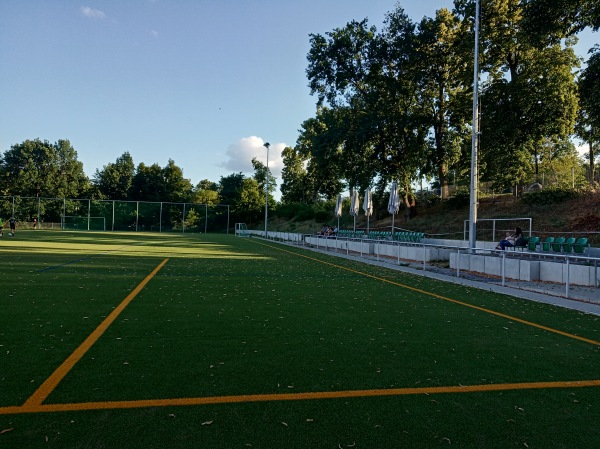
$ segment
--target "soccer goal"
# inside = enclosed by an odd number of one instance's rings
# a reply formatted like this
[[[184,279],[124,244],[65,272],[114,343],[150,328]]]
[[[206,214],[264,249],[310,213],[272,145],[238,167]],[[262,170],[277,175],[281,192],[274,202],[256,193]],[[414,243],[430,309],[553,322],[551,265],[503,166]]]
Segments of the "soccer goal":
[[[250,236],[246,223],[235,223],[235,235],[241,237],[248,237]]]
[[[77,230],[92,230],[99,231],[97,230],[106,231],[106,222],[105,217],[101,216],[99,217],[77,216],[62,216],[62,229]]]

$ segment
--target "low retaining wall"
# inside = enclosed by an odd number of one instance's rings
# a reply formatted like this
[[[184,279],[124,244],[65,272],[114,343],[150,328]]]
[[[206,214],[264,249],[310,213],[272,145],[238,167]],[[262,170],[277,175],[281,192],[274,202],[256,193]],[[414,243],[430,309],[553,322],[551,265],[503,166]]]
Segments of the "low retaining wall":
[[[350,253],[418,262],[449,261],[451,268],[457,269],[458,248],[468,248],[468,241],[455,240],[424,239],[421,244],[380,240],[351,239],[268,231],[268,238],[300,243],[337,252]],[[545,281],[566,284],[568,279],[569,284],[600,287],[600,269],[596,266],[541,260],[505,257],[498,253],[482,254],[470,254],[461,252],[458,269],[500,277],[504,274],[506,278],[524,281]],[[494,250],[496,246],[495,242],[477,241],[478,250]],[[264,231],[250,230],[249,234],[264,237]]]
[[[600,287],[600,275],[598,267],[578,264],[546,261],[531,260],[515,258],[504,258],[497,255],[460,254],[458,269],[468,271],[502,277],[502,267],[504,263],[504,277],[512,279],[526,281],[545,281],[565,284],[568,278],[569,284]],[[450,267],[456,269],[458,252],[452,252],[450,256]]]
[[[339,239],[330,237],[314,236],[305,236],[304,240],[306,244],[319,248],[343,252],[350,252],[368,255],[399,259],[410,261],[428,262],[442,260],[449,260],[451,250],[447,249],[408,243],[388,242],[380,240]]]

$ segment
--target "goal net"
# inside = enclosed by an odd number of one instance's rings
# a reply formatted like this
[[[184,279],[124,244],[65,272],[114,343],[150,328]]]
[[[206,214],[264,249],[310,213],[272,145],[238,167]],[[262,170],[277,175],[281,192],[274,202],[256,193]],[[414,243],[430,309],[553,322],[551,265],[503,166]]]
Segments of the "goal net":
[[[77,216],[62,216],[62,229],[69,230],[85,230],[106,231],[106,222],[105,217],[101,216],[99,217]]]
[[[241,237],[249,237],[250,235],[248,231],[246,223],[236,223],[235,226],[235,235]]]

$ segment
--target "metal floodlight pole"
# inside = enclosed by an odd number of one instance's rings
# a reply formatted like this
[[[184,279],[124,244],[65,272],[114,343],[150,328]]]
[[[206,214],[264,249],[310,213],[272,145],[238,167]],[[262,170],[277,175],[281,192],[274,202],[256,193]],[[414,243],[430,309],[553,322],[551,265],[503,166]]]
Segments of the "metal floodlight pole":
[[[478,178],[477,167],[478,169],[477,152],[479,133],[478,89],[479,79],[479,33],[480,11],[480,1],[476,0],[475,23],[474,69],[473,96],[473,118],[472,141],[471,164],[470,195],[469,228],[469,247],[472,252],[476,245],[477,210],[478,202]]]
[[[162,216],[163,206],[163,202],[160,202],[160,206],[159,223],[159,232],[162,233]]]
[[[268,234],[268,203],[269,175],[269,168],[268,164],[270,143],[266,142],[263,146],[267,148],[266,168],[265,177],[265,238],[267,238]]]
[[[227,236],[229,233],[230,221],[230,207],[231,206],[227,205]]]

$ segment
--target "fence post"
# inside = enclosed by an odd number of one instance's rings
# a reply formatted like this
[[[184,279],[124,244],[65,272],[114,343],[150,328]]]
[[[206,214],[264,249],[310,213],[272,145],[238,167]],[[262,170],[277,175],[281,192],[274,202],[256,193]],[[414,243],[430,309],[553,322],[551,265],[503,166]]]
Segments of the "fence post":
[[[566,256],[566,290],[565,295],[568,300],[569,298],[569,292],[570,274],[570,266],[569,262],[570,260],[569,256]]]
[[[502,251],[502,271],[501,269],[502,275],[502,284],[501,284],[504,288],[505,284],[505,269],[506,251]]]

